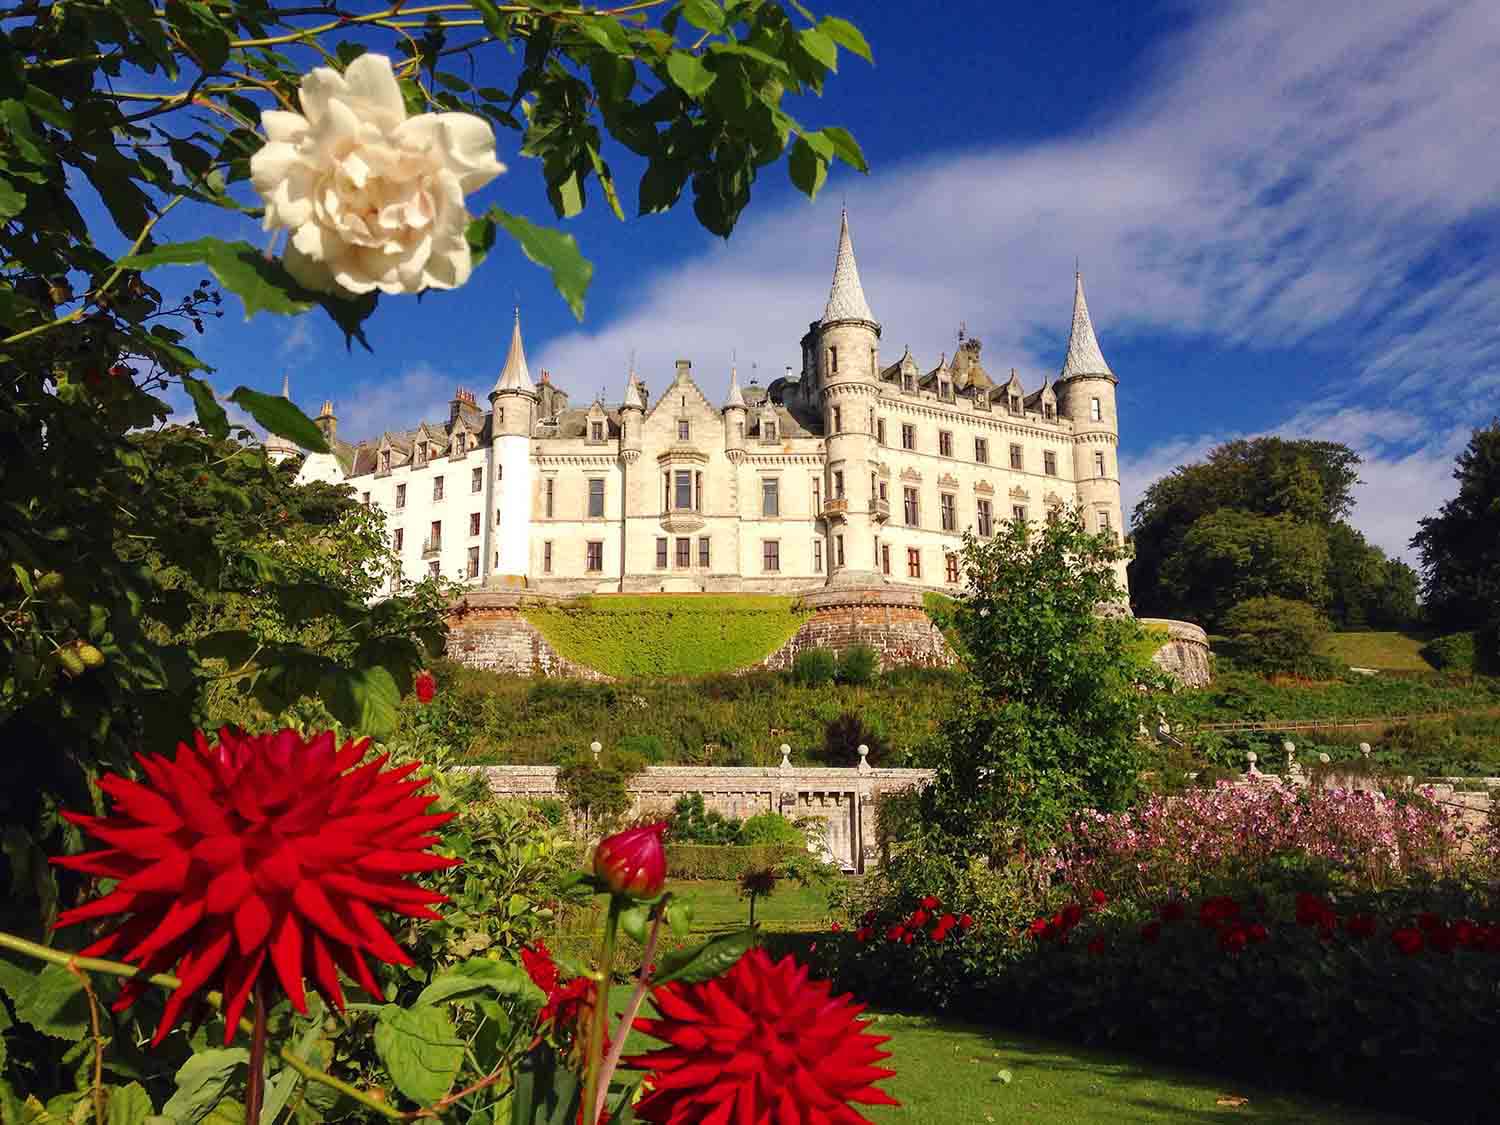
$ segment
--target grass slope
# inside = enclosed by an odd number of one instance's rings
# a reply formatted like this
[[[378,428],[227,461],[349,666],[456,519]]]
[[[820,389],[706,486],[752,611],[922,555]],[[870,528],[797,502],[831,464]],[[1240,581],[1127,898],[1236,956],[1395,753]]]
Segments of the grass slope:
[[[1370,631],[1334,633],[1329,635],[1324,650],[1327,655],[1348,665],[1390,671],[1429,672],[1433,667],[1419,652],[1430,638],[1425,634],[1409,632],[1393,632]]]

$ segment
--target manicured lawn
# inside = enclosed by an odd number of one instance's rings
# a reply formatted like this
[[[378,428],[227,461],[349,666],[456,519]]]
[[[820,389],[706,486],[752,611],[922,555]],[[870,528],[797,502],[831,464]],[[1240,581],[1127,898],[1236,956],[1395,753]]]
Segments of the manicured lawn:
[[[771,896],[757,899],[756,919],[765,929],[777,931],[799,931],[825,929],[830,919],[827,903],[827,890],[819,887],[806,887],[783,880]],[[692,901],[694,909],[693,930],[705,934],[719,933],[742,928],[748,923],[748,900],[739,897],[738,884],[728,881],[674,881],[670,886],[674,892]]]
[[[1432,671],[1432,666],[1420,654],[1420,650],[1429,638],[1424,634],[1414,633],[1373,631],[1369,632],[1345,632],[1329,634],[1325,648],[1327,654],[1351,666],[1398,671]]]

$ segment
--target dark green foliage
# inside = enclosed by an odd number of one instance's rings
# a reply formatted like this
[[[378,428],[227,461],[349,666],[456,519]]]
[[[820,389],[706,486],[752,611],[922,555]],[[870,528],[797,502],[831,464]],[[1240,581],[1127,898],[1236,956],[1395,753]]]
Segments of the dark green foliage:
[[[741,843],[741,823],[738,819],[727,818],[716,810],[706,809],[702,793],[692,793],[678,798],[668,819],[670,840],[675,844],[737,845]]]
[[[1450,634],[1435,638],[1422,648],[1422,654],[1436,669],[1459,672],[1472,672],[1475,666],[1476,644],[1476,634],[1471,631]]]
[[[627,734],[619,740],[618,747],[620,751],[638,756],[648,764],[660,764],[666,759],[666,751],[661,739],[655,735],[645,734]]]
[[[1077,510],[1056,514],[1039,528],[1019,521],[1006,522],[992,540],[965,539],[962,563],[967,585],[950,616],[965,663],[965,683],[932,748],[937,777],[926,793],[930,824],[947,833],[955,851],[995,855],[1041,843],[1080,807],[1117,808],[1135,791],[1139,766],[1137,734],[1147,700],[1140,685],[1162,683],[1162,677],[1134,654],[1141,628],[1130,616],[1098,612],[1121,597],[1113,566],[1123,554],[1107,535],[1089,535]]]
[[[1187,530],[1173,554],[1160,567],[1160,589],[1172,599],[1175,612],[1215,629],[1231,606],[1247,599],[1271,595],[1322,605],[1327,601],[1328,548],[1326,531],[1317,525],[1299,520],[1288,514],[1266,516],[1226,508],[1201,517]]]
[[[807,841],[806,833],[779,813],[767,812],[746,818],[740,825],[740,842],[745,845],[800,847],[805,848]]]
[[[837,679],[839,683],[860,686],[871,684],[878,673],[880,661],[878,655],[871,646],[856,643],[843,651],[838,660]]]
[[[710,845],[682,844],[667,848],[668,875],[673,878],[700,880],[737,880],[748,871],[781,866],[801,852],[805,853],[805,847],[778,845]]]
[[[1237,658],[1260,671],[1300,674],[1328,674],[1331,663],[1317,653],[1328,630],[1326,622],[1318,610],[1306,603],[1273,596],[1248,599],[1233,606],[1223,617],[1222,628],[1234,644]]]
[[[833,651],[820,648],[800,650],[794,657],[791,674],[794,682],[806,687],[817,687],[833,682],[837,671],[837,657]]]
[[[881,763],[889,755],[889,747],[879,731],[872,725],[865,722],[860,713],[847,710],[828,723],[824,729],[823,748],[823,760],[830,764],[857,766],[859,761],[858,747],[864,745],[868,747],[868,762],[873,766]]]
[[[631,804],[628,792],[629,781],[645,768],[645,761],[639,756],[616,748],[603,750],[596,758],[590,749],[584,748],[575,751],[559,763],[558,781],[569,806],[582,820],[585,834],[596,834],[611,829]]]

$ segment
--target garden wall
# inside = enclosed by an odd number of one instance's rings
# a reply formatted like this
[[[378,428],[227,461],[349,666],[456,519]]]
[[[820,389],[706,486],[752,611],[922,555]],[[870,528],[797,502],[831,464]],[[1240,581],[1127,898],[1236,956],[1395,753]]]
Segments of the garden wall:
[[[465,595],[449,613],[446,654],[451,659],[471,667],[524,676],[566,676],[597,681],[610,678],[586,666],[566,659],[522,615],[522,605],[528,603],[545,604],[557,601],[549,596],[506,591],[476,591]]]
[[[805,649],[824,648],[841,652],[855,645],[867,645],[879,655],[882,668],[897,666],[947,666],[955,662],[951,650],[925,612],[921,592],[899,588],[868,588],[820,591],[803,597],[803,603],[814,612],[787,643],[763,661],[761,667],[778,669],[790,667],[797,654]]]
[[[1211,682],[1210,648],[1206,632],[1199,626],[1188,622],[1166,619],[1140,618],[1141,625],[1165,628],[1170,639],[1156,651],[1152,659],[1155,664],[1186,687],[1205,687]]]

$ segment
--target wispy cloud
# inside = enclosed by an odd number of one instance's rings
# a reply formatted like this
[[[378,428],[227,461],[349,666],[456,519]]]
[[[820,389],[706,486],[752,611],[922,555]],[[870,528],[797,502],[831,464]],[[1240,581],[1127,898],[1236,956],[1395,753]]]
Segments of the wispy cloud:
[[[334,402],[340,436],[350,440],[373,439],[386,430],[409,429],[421,421],[440,421],[447,418],[454,389],[464,383],[453,375],[423,363],[406,368],[394,377],[372,382],[353,400]]]
[[[1075,253],[1083,256],[1093,311],[1109,347],[1133,333],[1205,338],[1216,345],[1307,347],[1330,356],[1330,376],[1290,399],[1286,432],[1348,435],[1367,457],[1356,520],[1386,549],[1403,550],[1417,519],[1451,490],[1445,480],[1453,433],[1490,415],[1500,381],[1500,285],[1485,255],[1487,226],[1500,212],[1500,103],[1493,94],[1500,39],[1492,1],[1322,0],[1314,16],[1304,2],[1248,2],[1205,6],[1189,31],[1161,47],[1144,87],[1106,119],[1083,122],[1075,135],[1034,146],[938,154],[881,171],[847,189],[861,269],[874,310],[884,323],[887,361],[909,342],[925,364],[950,348],[960,319],[983,340],[992,371],[1016,366],[1031,386],[1059,365]],[[660,385],[678,354],[694,357],[705,390],[723,392],[731,350],[769,376],[798,361],[797,340],[823,307],[837,218],[829,203],[754,217],[728,245],[643,280],[637,304],[614,321],[550,342],[539,358],[567,384],[619,386],[632,348],[648,381]],[[1151,477],[1208,448],[1217,435],[1133,448],[1127,422],[1125,459],[1135,495]],[[1208,372],[1121,372],[1165,402]]]

